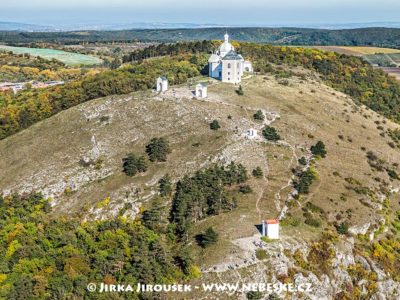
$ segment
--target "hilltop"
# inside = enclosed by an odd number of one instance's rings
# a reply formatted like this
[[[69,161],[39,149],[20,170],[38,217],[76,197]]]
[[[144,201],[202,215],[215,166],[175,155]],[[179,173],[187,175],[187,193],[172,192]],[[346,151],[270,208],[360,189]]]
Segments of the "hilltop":
[[[0,170],[7,170],[7,176],[1,176],[0,189],[5,193],[39,191],[52,198],[53,216],[79,216],[85,220],[108,219],[121,215],[138,218],[143,208],[149,208],[158,193],[158,182],[167,172],[175,182],[217,162],[226,164],[232,161],[243,164],[249,172],[259,166],[265,175],[259,179],[251,177],[248,182],[252,192],[239,197],[236,209],[203,220],[195,224],[190,233],[191,238],[212,225],[220,236],[218,244],[204,250],[192,243],[189,249],[194,253],[195,261],[203,270],[202,282],[212,281],[223,274],[225,282],[238,277],[244,282],[255,280],[306,281],[318,285],[318,297],[333,297],[344,283],[350,282],[351,268],[358,268],[361,261],[380,276],[367,279],[368,295],[383,293],[390,296],[398,286],[382,270],[393,272],[391,277],[396,278],[395,264],[372,257],[368,249],[373,245],[368,241],[370,236],[376,241],[388,238],[395,240],[399,238],[397,214],[400,208],[396,195],[400,187],[398,162],[400,158],[396,140],[391,138],[400,126],[362,105],[355,105],[350,97],[323,84],[316,73],[298,67],[290,69],[296,75],[285,79],[270,75],[247,77],[242,84],[244,96],[237,95],[233,86],[211,81],[209,87],[209,97],[204,100],[195,99],[187,85],[177,85],[165,94],[143,91],[97,99],[77,105],[0,141]],[[122,159],[130,152],[144,154],[145,145],[154,137],[164,137],[169,140],[172,151],[165,163],[152,164],[145,173],[132,178],[122,173]],[[341,236],[338,242],[325,236],[318,242],[335,251],[326,262],[333,271],[326,276],[318,256],[309,255],[315,250],[312,242],[320,239],[323,227],[335,231],[335,224],[347,223],[352,237]],[[302,166],[298,163],[301,156],[311,161],[317,175],[308,193],[296,196],[293,182]],[[263,218],[274,218],[279,216],[284,220],[281,242],[263,243],[256,227]],[[267,142],[260,133],[266,125],[273,126],[282,138],[277,142]],[[325,158],[313,158],[309,148],[322,140],[328,152]],[[250,141],[244,135],[249,128],[257,128],[260,137]],[[253,114],[260,109],[266,117],[264,121],[253,120]],[[215,119],[222,127],[217,131],[210,130],[209,123]],[[170,207],[170,201],[162,203],[166,213]],[[209,80],[198,76],[192,82]],[[206,295],[191,295],[197,299]],[[356,287],[362,277],[353,283]],[[368,286],[376,283],[376,289]]]

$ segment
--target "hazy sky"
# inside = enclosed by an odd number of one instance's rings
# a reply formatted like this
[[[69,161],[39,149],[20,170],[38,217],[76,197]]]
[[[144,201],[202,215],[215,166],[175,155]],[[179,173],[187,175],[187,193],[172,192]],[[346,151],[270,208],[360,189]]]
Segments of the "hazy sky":
[[[297,24],[381,22],[389,21],[400,22],[400,0],[268,0],[184,0],[146,0],[142,1],[132,0],[0,0],[0,21],[11,21],[42,24],[50,23],[55,24],[60,23],[89,22],[115,23],[138,22],[163,22],[174,23],[178,22],[199,23],[209,23],[235,25],[258,24],[262,25]]]

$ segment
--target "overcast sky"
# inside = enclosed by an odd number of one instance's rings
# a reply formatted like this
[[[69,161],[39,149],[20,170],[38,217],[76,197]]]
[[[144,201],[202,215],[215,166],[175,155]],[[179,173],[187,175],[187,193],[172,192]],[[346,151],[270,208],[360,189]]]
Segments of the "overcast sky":
[[[180,23],[184,22],[193,23],[208,23],[234,25],[248,25],[252,24],[265,25],[317,24],[338,23],[385,22],[400,22],[400,0],[259,0],[203,0],[199,1],[187,0],[52,0],[0,0],[0,21],[11,21],[41,24],[51,23],[55,24],[59,23],[70,24],[75,22],[88,23],[93,22],[114,23],[157,22]]]

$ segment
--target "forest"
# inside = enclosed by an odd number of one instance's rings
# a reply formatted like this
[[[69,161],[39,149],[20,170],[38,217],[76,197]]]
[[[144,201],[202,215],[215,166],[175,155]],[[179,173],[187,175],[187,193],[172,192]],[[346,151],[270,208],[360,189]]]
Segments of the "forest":
[[[167,174],[160,182],[161,196],[165,198],[173,197],[170,213],[170,223],[161,216],[163,209],[156,199],[153,205],[134,220],[121,216],[105,221],[83,221],[77,217],[54,218],[51,214],[50,200],[37,193],[0,197],[0,299],[61,299],[78,297],[88,299],[109,299],[107,294],[87,293],[86,285],[90,282],[98,283],[155,284],[180,282],[200,276],[200,270],[195,266],[186,242],[189,238],[189,231],[193,223],[200,219],[234,209],[236,199],[232,193],[227,191],[228,186],[235,187],[247,180],[247,170],[241,165],[233,162],[228,166],[215,165],[199,171],[192,177],[187,176],[180,181],[173,192]],[[130,293],[128,299],[154,299],[159,296],[153,294],[149,295]]]
[[[233,28],[227,28],[232,39],[237,41],[263,43],[278,45],[329,45],[352,46],[372,46],[396,48],[400,48],[400,29],[392,28],[368,28],[335,30],[319,29],[297,28],[278,28],[237,27]],[[220,40],[227,30],[223,27],[217,28],[175,29],[141,29],[106,31],[55,32],[34,32],[0,31],[0,42],[6,43],[12,45],[22,45],[29,46],[30,43],[38,43],[44,42],[62,44],[77,44],[81,43],[143,41],[174,43],[180,41]]]
[[[49,201],[36,193],[22,196],[16,195],[0,198],[0,254],[0,299],[65,299],[69,298],[102,299],[109,299],[107,294],[87,293],[86,285],[90,282],[112,284],[118,282],[134,285],[138,283],[171,283],[199,276],[199,270],[193,265],[190,257],[183,247],[174,243],[161,233],[157,233],[146,227],[137,220],[129,220],[122,217],[105,221],[82,222],[77,218],[52,218]],[[129,293],[129,299],[147,299],[135,293]]]

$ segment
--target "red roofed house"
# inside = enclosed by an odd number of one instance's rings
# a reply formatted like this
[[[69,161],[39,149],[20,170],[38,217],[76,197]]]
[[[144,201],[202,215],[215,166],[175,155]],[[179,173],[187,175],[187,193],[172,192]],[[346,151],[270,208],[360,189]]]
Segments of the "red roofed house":
[[[274,219],[271,219],[267,220],[263,220],[262,223],[262,234],[263,236],[267,236],[270,239],[279,239],[279,220]]]

